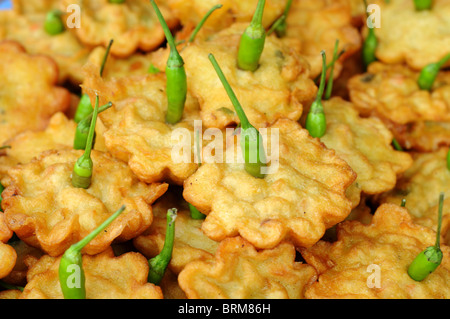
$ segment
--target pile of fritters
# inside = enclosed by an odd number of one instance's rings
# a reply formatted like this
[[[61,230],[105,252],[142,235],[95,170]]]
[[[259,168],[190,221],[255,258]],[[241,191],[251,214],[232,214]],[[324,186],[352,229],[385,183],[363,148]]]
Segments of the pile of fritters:
[[[0,127],[1,136],[0,181],[3,188],[0,217],[0,299],[63,299],[58,276],[59,260],[67,249],[92,231],[124,204],[127,208],[110,226],[83,249],[83,267],[86,278],[86,296],[90,299],[296,299],[335,298],[424,299],[450,298],[450,73],[444,64],[431,90],[421,90],[417,82],[421,69],[450,53],[450,0],[434,0],[432,9],[417,13],[412,0],[369,1],[380,9],[381,27],[374,29],[378,44],[375,53],[377,60],[365,68],[361,59],[363,44],[368,35],[367,12],[364,0],[293,0],[287,19],[286,35],[268,34],[259,67],[255,72],[239,70],[236,61],[240,37],[251,21],[258,1],[214,0],[160,0],[156,1],[174,37],[186,69],[188,89],[183,118],[176,124],[166,124],[167,101],[165,68],[170,50],[154,10],[148,0],[126,0],[121,4],[103,0],[14,0],[12,10],[0,11]],[[209,59],[209,52],[215,55],[252,125],[265,131],[270,171],[263,180],[246,173],[239,150],[240,120]],[[89,189],[74,188],[71,183],[72,167],[84,151],[72,149],[77,126],[74,117],[82,94],[87,94],[93,106],[97,95],[101,106],[111,101],[112,107],[98,115],[92,159],[95,167]],[[306,128],[305,119],[318,92],[322,64],[321,51],[325,50],[330,65],[337,39],[339,55],[334,67],[332,96],[322,101],[328,129],[322,138],[313,138]],[[408,266],[423,249],[435,244],[440,192],[445,195],[440,246],[444,256],[441,265],[422,282],[413,281],[407,273]],[[161,284],[148,283],[149,261],[164,248],[167,210],[177,208],[173,253]],[[288,0],[266,0],[263,24],[267,31],[282,15]],[[47,35],[43,26],[49,11],[60,10],[66,29],[58,35]],[[222,4],[209,18],[192,43],[186,40],[210,8]],[[181,141],[173,136],[181,131],[189,153],[180,162],[174,152]],[[80,27],[69,28],[70,5],[80,8]],[[101,74],[100,69],[110,40],[114,41]],[[192,206],[205,216],[200,219],[191,217]]]

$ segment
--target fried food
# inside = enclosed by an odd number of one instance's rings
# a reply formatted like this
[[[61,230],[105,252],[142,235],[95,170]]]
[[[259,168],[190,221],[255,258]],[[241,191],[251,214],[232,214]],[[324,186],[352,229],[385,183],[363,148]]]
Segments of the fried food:
[[[237,0],[224,0],[220,1],[214,0],[193,0],[189,1],[179,0],[167,0],[168,5],[172,12],[180,21],[184,28],[195,28],[210,9],[215,5],[221,3],[223,7],[213,13],[205,23],[201,30],[208,30],[207,34],[219,31],[230,26],[236,22],[244,22],[248,23],[252,20],[257,4],[258,0],[239,1]],[[285,6],[285,0],[267,0],[265,4],[263,19],[263,26],[268,29],[278,17],[283,13]]]
[[[24,49],[19,43],[10,41],[0,42],[0,59],[2,62],[0,68],[0,106],[2,110],[0,124],[1,145],[19,133],[25,130],[37,130],[45,128],[51,116],[57,112],[66,110],[70,104],[70,95],[69,91],[61,87],[56,86],[58,75],[58,70],[54,62],[49,58],[45,56],[31,55],[27,54]]]
[[[141,254],[137,253],[131,252],[115,257],[111,248],[95,256],[83,255],[83,269],[85,273],[86,281],[86,299],[164,299],[160,287],[147,282],[148,270],[148,261]],[[58,272],[60,257],[55,258],[45,255],[32,267],[28,273],[28,283],[19,299],[62,299],[63,297],[59,281]]]
[[[149,259],[154,257],[160,253],[164,245],[167,222],[167,210],[175,207],[178,209],[176,223],[176,227],[174,244],[171,262],[170,260],[169,268],[174,274],[178,274],[187,264],[194,260],[205,260],[212,259],[219,243],[210,239],[202,233],[201,227],[203,220],[196,220],[191,218],[189,209],[186,204],[179,203],[175,196],[170,193],[166,193],[153,207],[154,220],[149,228],[141,235],[133,239],[133,243],[137,250]]]
[[[427,279],[421,282],[417,282],[410,278],[407,271],[409,265],[419,253],[429,246],[433,246],[435,242],[436,232],[428,228],[415,224],[412,220],[406,209],[394,204],[384,204],[379,207],[375,213],[371,224],[365,225],[355,221],[344,222],[338,226],[338,241],[334,243],[321,241],[311,248],[301,249],[302,257],[319,272],[318,280],[309,287],[305,293],[306,298],[318,298],[337,299],[341,298],[362,299],[446,299],[450,297],[450,288],[447,283],[450,277],[450,247],[441,244],[441,248],[444,255],[442,263]]]
[[[0,11],[0,40],[13,40],[22,44],[30,54],[41,54],[50,56],[58,66],[58,83],[63,83],[69,81],[75,84],[80,84],[83,78],[82,67],[86,61],[91,49],[83,46],[71,32],[67,31],[54,36],[47,34],[44,28],[44,23],[47,12],[55,9],[59,9],[65,12],[66,8],[60,7],[62,1],[58,0],[43,1],[37,0],[13,0],[13,10]]]
[[[440,72],[431,91],[421,90],[417,83],[419,72],[413,70],[404,65],[399,64],[393,65],[384,64],[379,62],[374,62],[369,67],[367,73],[358,75],[350,79],[348,85],[351,100],[362,114],[366,116],[373,115],[385,118],[395,123],[402,124],[423,121],[450,121],[450,72]]]
[[[165,117],[167,111],[166,80],[165,73],[153,74],[110,79],[105,81],[98,75],[97,68],[93,65],[88,66],[94,70],[89,72],[82,88],[91,96],[91,100],[95,98],[95,93],[100,91],[100,103],[104,104],[111,100],[113,107],[99,115],[105,126],[104,138],[106,147],[109,153],[128,164],[132,171],[143,181],[147,183],[166,181],[176,184],[181,185],[185,179],[195,172],[198,165],[194,163],[193,154],[190,161],[180,162],[172,155],[172,151],[180,142],[172,137],[175,131],[188,133],[191,137],[189,142],[194,140],[194,120],[199,118],[198,112],[199,107],[197,100],[188,94],[182,120],[174,125],[166,124]]]
[[[445,198],[443,210],[442,233],[450,244],[450,171],[447,167],[446,157],[449,149],[444,147],[437,151],[429,153],[415,153],[413,166],[405,172],[403,178],[399,180],[395,189],[379,196],[376,202],[400,204],[404,198],[406,201],[406,207],[411,215],[414,222],[435,230],[437,229],[438,211],[439,200],[438,195],[440,192],[444,192]]]
[[[84,151],[66,150],[51,150],[43,153],[27,164],[14,167],[8,171],[8,177],[3,179],[2,183],[5,187],[2,204],[7,225],[22,240],[31,246],[39,248],[52,256],[61,255],[68,248],[96,228],[122,205],[126,205],[126,210],[109,227],[107,232],[103,233],[86,246],[84,252],[90,254],[95,254],[104,250],[114,241],[126,241],[140,234],[152,223],[153,217],[150,205],[167,190],[168,184],[156,184],[148,185],[139,181],[126,164],[114,159],[106,153],[93,150],[92,155],[94,166],[92,184],[88,190],[72,187],[71,176],[75,162],[81,157]]]
[[[336,77],[341,73],[343,60],[344,61],[361,47],[361,37],[357,28],[352,25],[351,7],[347,0],[294,0],[287,19],[287,31],[286,38],[290,44],[295,46],[311,65],[311,77],[315,78],[320,75],[322,68],[322,60],[321,51],[325,50],[327,54],[327,63],[331,62],[333,58],[333,53],[336,40],[339,40],[339,51],[344,49],[345,52],[336,63],[334,73]]]
[[[180,274],[178,278],[180,286],[186,294],[189,299],[303,299],[304,291],[316,278],[316,273],[313,267],[295,261],[295,247],[290,243],[284,242],[269,250],[258,250],[247,241],[239,237],[225,239],[221,243],[213,261],[194,261],[188,264]]]
[[[181,54],[185,62],[189,90],[199,101],[201,110],[200,114],[204,126],[208,128],[212,127],[220,129],[237,124],[239,121],[233,106],[216,73],[208,58],[208,53],[213,53],[221,67],[226,77],[236,94],[250,122],[257,128],[268,126],[280,118],[288,118],[294,120],[298,120],[302,114],[303,104],[311,102],[314,98],[318,88],[310,78],[309,67],[307,61],[275,36],[267,38],[260,62],[260,68],[254,72],[242,71],[237,68],[236,63],[239,40],[248,23],[236,23],[204,40],[199,40],[184,49]]]
[[[347,192],[347,197],[351,199],[355,208],[359,204],[361,194],[375,195],[394,189],[398,177],[412,165],[412,158],[408,153],[397,151],[392,147],[392,134],[380,119],[374,118],[361,118],[353,104],[337,97],[326,101],[322,101],[327,121],[327,132],[320,140],[330,149],[335,150],[337,155],[347,162],[357,175],[355,182],[351,185]]]
[[[265,249],[273,248],[285,238],[291,238],[298,246],[310,246],[316,243],[323,235],[326,229],[344,220],[351,211],[352,203],[345,195],[346,189],[356,180],[356,175],[347,163],[336,155],[335,151],[327,149],[318,139],[314,139],[296,122],[285,119],[276,122],[270,130],[279,130],[279,165],[263,179],[254,178],[244,170],[244,164],[237,159],[237,150],[233,162],[225,160],[221,163],[205,163],[190,177],[185,181],[183,195],[186,200],[207,216],[201,227],[207,236],[214,240],[219,241],[238,234],[258,248]],[[270,143],[272,133],[268,132],[268,142]],[[271,165],[275,165],[276,159],[273,160]],[[230,148],[236,146],[230,143]]]
[[[380,10],[381,28],[375,28],[375,34],[378,40],[378,46],[376,52],[376,57],[381,61],[388,64],[398,64],[405,63],[411,68],[418,71],[427,65],[438,61],[450,52],[450,35],[448,31],[450,28],[450,3],[446,0],[436,0],[432,2],[432,10],[416,11],[414,1],[404,0],[386,2],[386,1],[377,0],[371,2],[380,6]]]
[[[13,233],[8,227],[6,223],[4,214],[0,211],[0,261],[1,259],[0,268],[0,279],[4,278],[11,272],[15,265],[17,259],[17,255],[13,247],[7,244],[8,240],[12,237]]]
[[[114,39],[114,44],[111,48],[111,54],[118,57],[124,58],[129,56],[139,50],[146,51],[154,50],[164,42],[165,38],[162,28],[149,1],[145,0],[141,0],[125,1],[120,4],[111,3],[107,0],[92,0],[88,1],[76,0],[63,0],[62,5],[66,7],[70,5],[78,5],[81,10],[81,14],[80,18],[81,24],[80,28],[74,28],[70,29],[84,45],[92,47],[99,46],[107,47],[111,39]],[[169,27],[174,28],[178,25],[178,21],[173,15],[163,1],[159,1],[158,5]]]

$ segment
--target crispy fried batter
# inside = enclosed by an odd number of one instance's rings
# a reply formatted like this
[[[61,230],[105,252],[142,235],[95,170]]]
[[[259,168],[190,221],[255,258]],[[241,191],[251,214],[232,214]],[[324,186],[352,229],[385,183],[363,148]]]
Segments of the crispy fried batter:
[[[322,62],[321,51],[325,50],[327,54],[327,63],[331,62],[333,58],[333,53],[336,40],[339,40],[339,51],[344,49],[345,51],[336,64],[334,73],[337,77],[342,69],[342,64],[345,59],[357,51],[361,46],[361,37],[357,29],[352,24],[352,18],[350,5],[347,0],[294,0],[287,21],[288,28],[286,37],[288,42],[298,48],[303,56],[307,59],[311,66],[311,77],[316,78],[322,72]]]
[[[52,256],[59,256],[71,245],[90,233],[121,206],[126,205],[126,211],[110,225],[107,232],[103,233],[86,246],[84,251],[92,255],[102,251],[115,240],[122,241],[131,239],[143,232],[151,223],[153,219],[151,204],[167,190],[168,184],[159,184],[147,185],[138,181],[136,177],[126,165],[104,153],[96,151],[91,152],[94,165],[92,184],[88,190],[72,187],[71,176],[75,162],[83,153],[82,151],[66,150],[44,152],[28,164],[15,167],[8,171],[9,178],[1,180],[5,187],[2,205],[5,211],[5,218],[8,226],[18,237],[31,246],[40,248]]]
[[[0,42],[0,59],[2,62],[0,66],[0,106],[1,110],[0,119],[0,126],[1,144],[24,130],[36,130],[45,128],[51,116],[58,111],[64,111],[70,106],[70,93],[66,89],[56,86],[58,75],[58,71],[55,63],[49,58],[45,56],[29,55],[19,43],[10,41]]]
[[[404,198],[406,201],[406,207],[412,216],[413,221],[421,225],[429,227],[436,231],[437,227],[439,198],[439,192],[444,192],[445,196],[443,211],[442,233],[447,237],[449,244],[450,242],[450,172],[447,166],[446,158],[449,148],[442,148],[436,152],[426,153],[414,153],[414,162],[411,168],[405,172],[403,178],[399,180],[395,189],[379,196],[377,202],[383,202],[394,203],[399,205]]]
[[[156,48],[164,42],[165,38],[163,30],[157,18],[152,6],[148,0],[141,0],[125,1],[120,4],[109,3],[109,0],[92,0],[88,1],[78,0],[63,0],[62,5],[66,7],[73,4],[81,7],[81,27],[71,29],[81,42],[88,46],[107,46],[112,38],[114,40],[114,44],[111,49],[111,54],[120,57],[124,58],[129,56],[138,50],[150,51]],[[173,28],[177,26],[178,22],[166,5],[164,1],[158,1],[158,5],[169,27]]]
[[[414,1],[406,0],[398,0],[389,2],[378,0],[374,0],[370,3],[377,3],[380,7],[381,28],[374,28],[378,43],[376,54],[377,58],[381,61],[388,64],[406,63],[410,67],[416,70],[420,70],[428,64],[437,62],[450,52],[450,34],[448,31],[450,28],[450,3],[446,0],[436,0],[432,1],[432,9],[419,11],[415,9]]]
[[[7,276],[13,269],[15,265],[17,259],[17,255],[13,247],[7,244],[0,241],[0,261],[1,259],[0,268],[0,279],[1,279]]]
[[[309,77],[309,66],[306,60],[274,36],[267,38],[258,71],[252,72],[239,70],[236,65],[236,61],[239,39],[247,24],[243,23],[237,23],[217,33],[203,41],[197,41],[184,49],[181,53],[185,62],[189,88],[193,95],[198,98],[201,109],[201,116],[205,127],[212,127],[221,129],[239,122],[229,98],[208,58],[208,53],[213,53],[231,86],[232,86],[250,121],[257,128],[268,126],[280,118],[288,118],[294,120],[298,120],[302,114],[303,104],[312,101],[317,91],[317,87]]]
[[[346,162],[337,156],[333,150],[329,150],[317,139],[311,138],[307,130],[302,129],[298,123],[286,119],[277,121],[270,130],[279,129],[279,167],[262,179],[255,178],[245,172],[244,167],[237,158],[237,153],[233,163],[204,163],[184,184],[184,198],[203,213],[208,215],[201,227],[207,236],[217,241],[239,234],[258,248],[273,248],[286,237],[292,238],[298,246],[311,246],[322,237],[326,229],[345,219],[350,212],[352,204],[345,196],[346,189],[356,180],[356,175]]]
[[[327,132],[320,140],[329,148],[336,151],[337,155],[347,162],[357,174],[357,178],[347,191],[347,196],[352,200],[354,208],[359,204],[361,194],[378,194],[394,189],[398,177],[412,165],[412,159],[409,154],[393,150],[392,144],[393,135],[378,118],[361,118],[353,104],[337,97],[323,102],[325,112],[327,120]]]
[[[154,220],[151,226],[141,235],[133,239],[134,246],[143,254],[148,258],[152,258],[159,254],[164,246],[167,221],[167,210],[176,207],[178,210],[176,224],[175,238],[172,256],[169,267],[176,275],[190,262],[194,260],[205,260],[212,259],[219,243],[210,239],[203,234],[201,227],[203,220],[196,220],[191,218],[189,209],[186,204],[181,204],[171,193],[167,193],[164,197],[157,202],[153,207]]]
[[[105,81],[98,76],[97,68],[93,65],[89,65],[88,67],[96,71],[88,72],[83,88],[94,100],[96,92],[100,92],[101,104],[113,101],[113,107],[99,115],[106,127],[104,137],[107,150],[115,157],[127,163],[135,174],[143,181],[148,183],[168,180],[173,183],[181,185],[186,178],[196,171],[197,165],[193,159],[188,163],[180,162],[172,155],[173,149],[179,144],[174,132],[184,132],[191,135],[189,142],[194,146],[194,120],[199,118],[197,100],[188,94],[182,120],[174,125],[166,124],[165,117],[167,109],[167,97],[165,93],[166,83],[165,73],[117,78]]]
[[[194,261],[187,265],[178,278],[180,285],[189,299],[303,299],[304,291],[316,278],[316,273],[312,266],[295,261],[295,247],[290,243],[284,242],[272,249],[259,251],[248,242],[240,237],[224,239],[217,250],[215,261]]]
[[[438,299],[450,297],[450,289],[447,283],[450,278],[450,246],[440,245],[444,255],[442,263],[428,278],[421,282],[417,282],[410,278],[407,272],[407,268],[417,255],[427,247],[434,245],[436,234],[433,230],[416,224],[412,221],[406,209],[394,204],[384,204],[378,208],[371,223],[367,226],[356,221],[344,222],[338,226],[338,241],[333,244],[321,241],[309,249],[301,249],[302,255],[309,264],[315,267],[319,274],[318,281],[309,287],[305,293],[307,298],[336,298],[367,299],[375,298],[384,299]],[[377,275],[379,280],[379,287],[377,280]]]
[[[45,1],[39,0],[13,0],[14,10],[0,11],[0,39],[5,41],[5,39],[18,41],[32,54],[42,54],[50,56],[57,63],[59,71],[58,76],[58,82],[62,83],[69,79],[73,84],[78,84],[82,82],[82,75],[81,68],[87,59],[90,49],[81,44],[71,32],[67,31],[57,35],[53,36],[47,34],[44,29],[44,23],[47,12],[54,9],[60,9],[65,12],[67,8],[60,8],[61,0],[55,0]]]
[[[148,270],[148,262],[145,257],[138,253],[131,252],[115,257],[111,248],[95,256],[83,255],[83,269],[85,273],[86,281],[86,299],[164,299],[160,287],[147,282]],[[62,299],[63,297],[59,281],[58,272],[60,257],[56,258],[45,255],[32,267],[28,273],[28,283],[19,299]]]
[[[350,79],[348,85],[351,100],[363,115],[374,115],[382,117],[399,124],[405,124],[413,122],[426,121],[450,121],[450,72],[440,72],[434,84],[432,91],[420,90],[417,81],[420,73],[412,70],[406,66],[401,64],[391,65],[385,64],[378,62],[374,62],[369,67],[367,73],[358,75]]]
[[[244,22],[248,23],[252,20],[257,4],[258,0],[249,0],[245,1],[233,0],[193,0],[189,1],[179,0],[167,0],[169,8],[173,11],[173,13],[181,22],[185,28],[195,28],[208,11],[215,5],[220,3],[223,7],[213,13],[208,19],[201,30],[208,30],[208,33],[216,32],[228,27],[236,22]],[[267,0],[265,4],[263,19],[263,23],[264,27],[269,28],[276,19],[283,13],[285,6],[285,0]]]

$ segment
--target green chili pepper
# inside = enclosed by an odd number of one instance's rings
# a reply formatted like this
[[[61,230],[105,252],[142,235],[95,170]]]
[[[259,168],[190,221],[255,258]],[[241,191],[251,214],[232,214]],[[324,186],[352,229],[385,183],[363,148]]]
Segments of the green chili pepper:
[[[192,219],[201,220],[206,218],[206,215],[205,215],[199,211],[196,207],[189,203],[189,207]],[[200,132],[196,131],[195,138],[196,142],[197,156],[199,163],[199,167],[202,165],[201,160],[201,152],[199,138],[199,133]]]
[[[406,199],[402,199],[401,203],[401,207],[406,207]]]
[[[177,209],[173,208],[168,210],[167,215],[167,225],[164,245],[159,255],[149,260],[149,265],[148,282],[159,285],[169,264],[172,257],[173,248],[175,233],[175,220],[177,216]]]
[[[0,280],[0,287],[10,290],[19,290],[23,292],[24,288],[24,287],[13,285],[12,285]]]
[[[375,32],[374,28],[369,27],[367,36],[363,43],[362,50],[362,58],[365,69],[367,69],[369,65],[377,60],[376,55],[376,50],[378,46],[378,40],[375,34]],[[364,0],[365,7],[367,8],[367,2],[368,1]],[[366,17],[369,17],[368,13]]]
[[[106,228],[113,221],[127,208],[123,206],[93,231],[88,235],[65,251],[60,261],[59,268],[59,282],[65,299],[86,299],[85,280],[85,276],[82,264],[82,249],[88,244]]]
[[[92,120],[93,112],[91,112],[88,116],[78,123],[75,133],[74,144],[73,148],[77,150],[82,150],[86,148],[86,146],[89,134],[91,122]],[[110,102],[106,104],[99,108],[98,112],[99,114],[105,111],[111,107],[112,106],[112,102]],[[96,138],[96,134],[94,131],[93,146],[94,148]]]
[[[450,148],[447,154],[447,167],[450,172]]]
[[[170,47],[170,51],[166,69],[166,90],[168,102],[168,109],[166,117],[166,122],[170,124],[176,124],[181,120],[184,110],[185,103],[187,95],[187,79],[183,60],[178,51],[172,34],[163,16],[154,0],[150,0],[163,29],[168,43]]]
[[[411,278],[416,281],[422,281],[427,278],[427,276],[436,270],[441,263],[443,258],[443,254],[440,248],[440,239],[442,220],[442,216],[444,197],[444,193],[441,193],[439,199],[439,210],[438,227],[436,237],[436,242],[434,246],[428,247],[417,256],[410,265],[408,269],[408,273]]]
[[[188,42],[191,43],[194,41],[197,34],[200,30],[204,24],[214,11],[223,7],[222,3],[217,5],[213,6],[206,14],[199,23],[194,30],[189,39]]]
[[[65,31],[65,27],[63,22],[62,19],[62,12],[59,10],[53,10],[49,12],[48,12],[45,19],[44,24],[44,30],[50,35],[57,35]]]
[[[246,29],[241,37],[239,46],[237,64],[240,69],[253,72],[258,69],[261,56],[264,48],[266,36],[266,31],[262,24],[265,2],[265,0],[259,0],[257,7],[250,25]]]
[[[87,141],[85,151],[81,157],[77,161],[74,166],[72,177],[72,184],[74,187],[86,189],[90,187],[91,183],[92,176],[93,170],[93,163],[90,155],[93,147],[93,141],[98,113],[98,108],[99,98],[97,94],[96,101],[92,120],[91,120],[89,132]]]
[[[418,84],[421,90],[426,90],[430,91],[432,88],[440,70],[450,59],[450,54],[447,54],[444,58],[439,61],[438,62],[429,64],[422,69],[418,79]]]
[[[287,18],[292,4],[292,0],[288,0],[286,4],[285,9],[282,15],[272,26],[270,30],[269,30],[267,34],[269,35],[273,32],[275,32],[277,36],[277,37],[282,38],[286,36],[287,30]]]
[[[82,95],[75,114],[74,116],[74,120],[77,124],[78,123],[85,118],[91,114],[93,109],[92,105],[90,101],[89,95],[85,93],[85,94]],[[106,64],[107,58],[109,55],[110,50],[113,43],[113,39],[111,39],[107,48],[101,64],[100,73],[101,78],[103,76],[104,68]]]
[[[245,162],[245,171],[256,178],[264,178],[265,176],[262,171],[262,168],[265,167],[267,162],[263,145],[262,137],[257,129],[251,125],[241,105],[216,60],[213,54],[209,54],[209,58],[215,69],[231,101],[240,120],[241,132],[241,140],[240,142]]]
[[[403,149],[400,144],[397,140],[398,139],[393,138],[392,142],[392,146],[393,145],[395,150],[399,151],[403,151]]]
[[[108,0],[109,3],[116,4],[121,4],[125,2],[125,0]]]
[[[331,64],[331,68],[327,85],[324,99],[328,101],[331,97],[333,88],[334,76],[334,72],[335,64],[338,58],[338,53],[339,39],[337,39],[335,43],[335,45],[332,63]]]
[[[325,134],[326,130],[326,118],[323,107],[322,102],[322,97],[324,93],[326,78],[326,55],[325,51],[321,51],[323,63],[321,81],[318,93],[316,99],[312,104],[309,112],[306,119],[306,128],[309,132],[312,137],[317,138],[321,138]]]
[[[417,11],[427,10],[431,10],[432,4],[432,0],[414,0],[415,7]]]

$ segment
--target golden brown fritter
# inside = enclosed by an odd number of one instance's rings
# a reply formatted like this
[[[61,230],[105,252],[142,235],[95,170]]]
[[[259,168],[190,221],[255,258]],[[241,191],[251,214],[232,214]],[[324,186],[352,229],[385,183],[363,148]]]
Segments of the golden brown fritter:
[[[311,77],[315,78],[320,75],[322,68],[322,60],[321,51],[325,50],[327,54],[327,62],[330,63],[333,58],[333,54],[336,40],[339,40],[339,47],[338,51],[346,50],[335,65],[334,75],[337,77],[341,73],[343,61],[357,51],[361,46],[361,37],[357,29],[352,24],[351,7],[347,0],[294,0],[287,19],[287,30],[286,39],[290,44],[295,46],[311,65]]]
[[[219,243],[210,239],[202,233],[201,227],[203,220],[197,220],[192,218],[186,203],[182,204],[175,196],[170,193],[166,193],[153,207],[154,220],[149,228],[141,235],[133,239],[133,243],[137,250],[143,254],[148,258],[152,258],[159,254],[164,246],[167,222],[167,209],[176,208],[178,209],[175,227],[175,237],[173,250],[169,268],[173,273],[177,274],[190,262],[194,260],[205,260],[212,259]]]
[[[270,129],[279,132],[279,166],[275,166],[278,159],[273,159],[269,166],[271,170],[264,179],[255,178],[245,171],[243,162],[238,159],[237,150],[233,161],[225,160],[221,163],[203,163],[196,173],[185,181],[183,195],[186,200],[207,216],[201,228],[209,238],[219,241],[238,234],[258,248],[273,248],[287,237],[292,239],[297,246],[311,246],[322,237],[326,229],[344,220],[351,211],[352,204],[345,194],[346,190],[356,180],[356,175],[347,163],[337,156],[335,151],[327,149],[318,139],[314,139],[296,122],[284,119],[277,121]],[[226,153],[235,145],[229,142],[230,146]],[[272,138],[270,131],[267,140]],[[273,149],[269,145],[267,149]]]
[[[13,3],[14,10],[0,11],[0,40],[12,40],[17,41],[22,44],[29,53],[34,54],[41,54],[50,56],[58,65],[58,83],[63,83],[68,80],[75,84],[80,84],[83,78],[83,74],[81,68],[87,60],[90,49],[81,44],[73,34],[67,30],[57,35],[48,35],[44,29],[44,23],[47,12],[56,9],[66,11],[66,7],[61,7],[61,0],[51,0],[47,1],[37,0],[14,0]]]
[[[168,184],[156,184],[148,185],[139,181],[126,164],[114,159],[104,152],[92,151],[94,167],[91,186],[87,189],[76,188],[72,186],[71,177],[75,162],[81,157],[84,151],[66,150],[44,152],[27,164],[14,167],[8,171],[8,176],[1,181],[5,187],[2,204],[7,225],[18,237],[31,246],[40,248],[51,256],[61,255],[66,249],[96,228],[122,205],[127,205],[126,211],[109,226],[108,231],[103,233],[86,246],[84,252],[91,254],[99,253],[105,249],[114,241],[126,241],[142,233],[152,222],[153,218],[151,204],[167,190]]]
[[[250,122],[257,128],[268,126],[280,118],[299,119],[302,113],[303,105],[313,100],[318,89],[310,77],[309,66],[306,60],[279,39],[274,36],[266,38],[265,47],[260,62],[260,67],[254,72],[239,70],[236,65],[239,40],[247,24],[243,23],[237,23],[203,40],[199,40],[185,48],[181,53],[185,63],[189,90],[199,101],[201,110],[200,114],[204,126],[208,128],[212,127],[220,129],[237,124],[239,121],[233,106],[208,57],[208,53],[213,53],[242,106]]]
[[[1,145],[19,133],[26,130],[35,130],[44,129],[52,115],[60,111],[64,111],[70,106],[70,95],[69,91],[56,85],[58,78],[58,70],[56,64],[49,58],[45,56],[31,55],[27,54],[24,49],[19,43],[10,41],[0,42],[0,59],[2,62],[0,66],[0,143]]]
[[[240,237],[236,237],[223,240],[217,250],[214,261],[194,261],[188,264],[180,274],[178,278],[181,287],[189,299],[303,299],[304,291],[316,278],[316,273],[313,267],[295,261],[295,247],[290,243],[284,242],[270,250],[258,250],[248,242]]]
[[[404,152],[396,151],[392,146],[393,135],[387,128],[382,121],[376,118],[361,118],[353,104],[337,97],[323,102],[327,123],[327,132],[320,140],[329,148],[336,151],[337,155],[347,162],[357,175],[357,179],[350,187],[347,192],[347,196],[352,200],[354,208],[359,204],[361,194],[378,194],[394,189],[398,177],[412,165],[412,159],[410,155]]]
[[[86,299],[164,299],[160,287],[147,282],[148,270],[148,262],[146,258],[138,253],[131,252],[115,257],[111,248],[95,256],[83,255],[83,269],[85,273],[86,281]],[[63,297],[59,281],[58,270],[61,257],[52,257],[45,255],[32,267],[28,273],[28,283],[19,299],[62,299]]]
[[[376,57],[381,61],[388,64],[398,64],[405,63],[411,68],[418,71],[430,63],[437,62],[450,52],[450,34],[448,31],[450,28],[450,3],[446,0],[436,0],[432,1],[432,9],[419,11],[415,9],[414,1],[404,0],[390,1],[374,0],[370,2],[380,6],[380,10],[381,28],[374,28],[378,43],[376,53]]]
[[[379,196],[377,201],[397,204],[399,205],[404,198],[406,201],[406,207],[411,215],[414,222],[432,229],[436,231],[437,227],[439,198],[439,193],[444,192],[445,198],[443,211],[442,234],[447,237],[447,242],[450,244],[450,171],[447,167],[446,157],[449,149],[444,147],[437,151],[428,153],[414,153],[414,162],[411,168],[406,171],[403,177],[398,182],[395,189]]]
[[[419,72],[413,70],[404,65],[399,64],[395,65],[384,64],[379,62],[374,62],[369,67],[367,73],[361,74],[351,78],[348,84],[349,92],[351,100],[363,115],[373,115],[385,118],[395,123],[402,124],[423,121],[450,121],[450,72],[440,72],[431,91],[423,90],[420,89],[417,82],[419,76]]]
[[[450,247],[441,245],[444,256],[440,266],[422,282],[417,282],[410,278],[407,272],[408,267],[417,255],[427,247],[434,245],[436,234],[434,230],[415,224],[412,220],[406,209],[394,204],[384,204],[377,209],[372,221],[368,226],[356,221],[344,222],[338,226],[338,241],[331,243],[321,241],[309,249],[301,249],[302,256],[309,264],[316,268],[319,274],[318,281],[312,284],[305,293],[307,298],[314,298],[339,299],[343,298],[358,299],[447,299],[450,295],[450,289],[447,283],[450,277]]]
[[[153,50],[162,44],[165,39],[164,33],[152,6],[148,0],[141,0],[125,1],[120,4],[109,3],[109,0],[91,0],[87,1],[79,0],[63,0],[62,5],[66,7],[70,5],[78,5],[81,10],[81,27],[70,29],[82,43],[88,46],[108,46],[111,39],[114,39],[114,44],[111,48],[111,54],[120,57],[124,58],[129,56],[138,50],[147,51]],[[179,23],[165,4],[165,1],[157,1],[160,9],[167,23],[170,28],[175,28]]]

